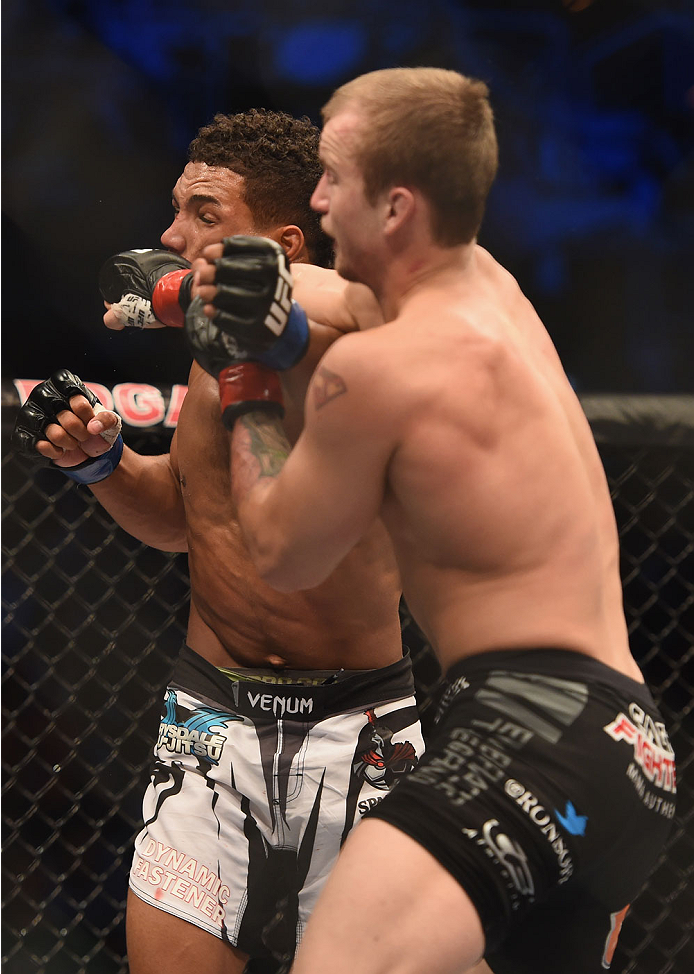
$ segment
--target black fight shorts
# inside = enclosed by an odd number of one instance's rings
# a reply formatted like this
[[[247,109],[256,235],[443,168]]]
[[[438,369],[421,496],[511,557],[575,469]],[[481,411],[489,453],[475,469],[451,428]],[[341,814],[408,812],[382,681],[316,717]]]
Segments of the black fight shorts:
[[[453,666],[437,723],[420,765],[369,813],[400,829],[429,851],[460,883],[476,907],[486,934],[485,959],[495,974],[590,974],[609,968],[623,918],[654,867],[665,842],[675,810],[675,759],[664,725],[647,688],[591,658],[565,650],[491,652],[465,659]]]

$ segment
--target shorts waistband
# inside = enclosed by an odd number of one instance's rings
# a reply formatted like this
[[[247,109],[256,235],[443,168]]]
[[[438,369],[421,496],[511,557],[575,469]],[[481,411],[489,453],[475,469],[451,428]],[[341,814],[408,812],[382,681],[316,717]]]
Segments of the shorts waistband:
[[[642,700],[653,706],[653,700],[648,686],[633,679],[592,657],[573,650],[546,648],[537,649],[493,650],[460,659],[446,673],[446,682],[451,683],[462,677],[472,681],[486,676],[493,670],[506,669],[521,673],[529,673],[568,680],[577,679],[592,685],[600,684]]]
[[[382,668],[364,671],[360,670],[348,675],[342,671],[334,682],[315,684],[316,674],[324,671],[305,671],[307,683],[274,684],[261,682],[257,678],[247,680],[236,678],[244,672],[236,667],[233,680],[184,644],[168,685],[224,705],[238,714],[254,718],[283,719],[313,722],[351,710],[364,709],[414,695],[414,682],[409,654],[394,663]],[[291,671],[293,676],[299,671]]]

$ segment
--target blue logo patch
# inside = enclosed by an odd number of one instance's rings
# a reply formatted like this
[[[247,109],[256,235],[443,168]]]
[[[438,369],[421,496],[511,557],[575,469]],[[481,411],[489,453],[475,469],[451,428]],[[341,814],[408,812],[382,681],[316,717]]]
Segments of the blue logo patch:
[[[566,831],[573,835],[584,836],[588,817],[577,814],[576,810],[571,802],[567,800],[564,816],[555,808],[555,816]]]
[[[205,758],[213,764],[218,764],[226,739],[224,735],[214,731],[223,731],[230,722],[243,720],[240,716],[206,706],[199,707],[191,711],[178,705],[176,691],[168,689],[165,701],[165,712],[159,727],[158,748],[165,747],[168,751],[178,754],[191,754],[198,757]],[[184,712],[187,716],[182,719]]]

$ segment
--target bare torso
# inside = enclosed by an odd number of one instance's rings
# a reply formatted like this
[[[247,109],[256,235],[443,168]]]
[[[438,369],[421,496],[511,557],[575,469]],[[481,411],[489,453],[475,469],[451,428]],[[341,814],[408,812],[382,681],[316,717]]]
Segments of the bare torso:
[[[397,609],[400,591],[397,571],[385,530],[378,525],[323,584],[314,589],[288,595],[277,592],[260,579],[247,554],[231,504],[228,434],[220,422],[217,382],[194,364],[172,449],[173,468],[179,471],[186,516],[191,594],[191,612],[187,640],[192,649],[217,666],[283,666],[293,669],[365,669],[388,665],[402,655]]]
[[[544,327],[512,277],[479,247],[470,274],[410,296],[397,320],[369,333],[371,360],[388,360],[388,376],[408,375],[407,400],[390,465],[383,517],[394,543],[408,605],[436,649],[444,670],[463,656],[495,649],[552,647],[585,653],[639,681],[642,677],[630,653],[622,604],[617,532],[606,479],[591,431]],[[402,405],[402,381],[397,392]]]

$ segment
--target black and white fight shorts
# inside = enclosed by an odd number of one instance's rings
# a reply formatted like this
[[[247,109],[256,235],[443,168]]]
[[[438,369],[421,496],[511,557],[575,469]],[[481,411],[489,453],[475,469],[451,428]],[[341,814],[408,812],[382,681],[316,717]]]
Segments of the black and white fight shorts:
[[[624,916],[650,874],[662,850],[675,810],[675,762],[668,736],[648,689],[588,656],[562,650],[491,652],[462,660],[451,669],[440,715],[422,762],[371,814],[402,830],[430,852],[461,884],[476,908],[487,936],[485,958],[494,974],[593,974],[609,967]]]
[[[285,966],[291,961],[306,922],[346,836],[364,813],[383,799],[391,785],[414,768],[423,750],[409,656],[379,670],[338,672],[250,670],[221,671],[184,646],[166,693],[151,777],[143,803],[144,827],[136,839],[129,886],[143,901],[195,924],[257,958],[269,957]]]

